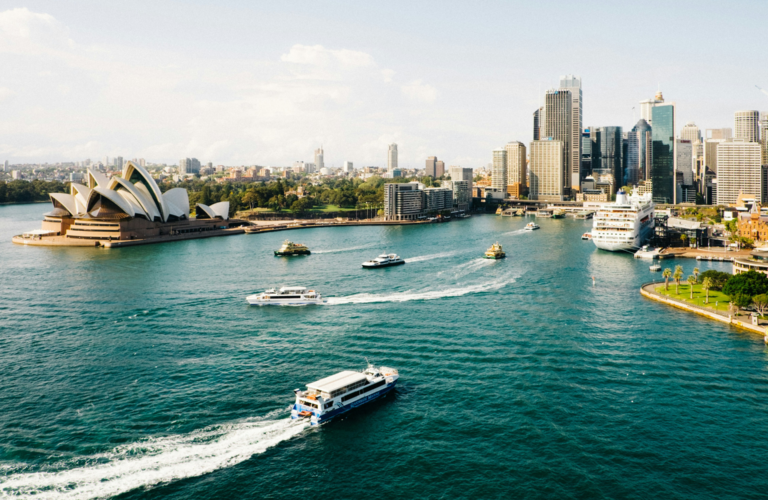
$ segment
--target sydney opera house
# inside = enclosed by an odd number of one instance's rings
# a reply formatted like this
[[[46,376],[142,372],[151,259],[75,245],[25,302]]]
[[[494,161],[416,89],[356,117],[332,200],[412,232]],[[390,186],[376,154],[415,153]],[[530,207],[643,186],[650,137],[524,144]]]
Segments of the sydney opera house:
[[[229,202],[221,202],[210,206],[199,204],[195,205],[196,218],[190,218],[190,209],[187,191],[181,188],[171,189],[163,193],[145,168],[128,161],[120,175],[109,178],[98,172],[89,169],[87,173],[87,186],[73,182],[70,187],[71,193],[50,193],[53,210],[45,214],[41,229],[28,232],[13,238],[14,243],[40,245],[88,246],[117,246],[232,234],[232,229],[243,225],[245,221],[229,220]]]

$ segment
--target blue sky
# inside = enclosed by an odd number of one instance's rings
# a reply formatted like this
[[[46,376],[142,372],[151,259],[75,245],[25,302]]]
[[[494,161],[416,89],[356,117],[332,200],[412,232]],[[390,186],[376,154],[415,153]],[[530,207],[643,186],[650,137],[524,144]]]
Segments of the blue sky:
[[[572,73],[583,77],[584,125],[631,127],[638,115],[637,103],[661,89],[666,99],[678,103],[678,131],[687,120],[705,128],[732,127],[733,112],[740,109],[768,110],[768,96],[755,89],[756,84],[768,89],[764,28],[768,13],[768,1],[698,2],[447,2],[112,2],[68,0],[0,3],[0,94],[0,158],[16,162],[74,160],[119,155],[169,163],[190,155],[219,164],[287,165],[297,160],[311,160],[313,149],[323,144],[327,163],[339,166],[347,159],[357,166],[386,164],[386,144],[397,141],[403,166],[422,166],[426,157],[434,154],[448,163],[477,168],[490,161],[492,150],[511,140],[531,141],[531,116],[546,89],[556,85],[560,75]]]

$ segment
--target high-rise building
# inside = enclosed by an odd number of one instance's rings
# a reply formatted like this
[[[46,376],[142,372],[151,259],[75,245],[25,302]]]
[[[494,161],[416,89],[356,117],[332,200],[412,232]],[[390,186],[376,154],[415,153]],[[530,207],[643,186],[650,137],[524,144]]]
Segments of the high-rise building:
[[[704,149],[703,153],[704,157],[704,167],[708,169],[714,173],[716,173],[718,169],[717,160],[717,149],[718,145],[726,141],[726,139],[707,139],[704,144]]]
[[[676,161],[676,176],[677,182],[689,186],[693,186],[694,175],[693,144],[690,140],[682,139],[677,139],[675,147]]]
[[[646,180],[646,166],[649,161],[649,150],[647,146],[649,142],[649,138],[651,134],[651,127],[642,117],[627,135],[627,145],[626,170],[625,174],[628,184],[633,185],[637,184],[641,180]]]
[[[655,106],[664,102],[663,96],[660,90],[653,99],[648,99],[640,102],[640,108],[641,119],[644,119],[648,124],[652,126],[652,110]]]
[[[317,149],[316,149],[314,153],[314,162],[318,171],[323,168],[324,168],[324,152],[322,147]]]
[[[9,163],[7,159],[4,161],[3,168],[3,172],[7,172],[8,170]]]
[[[734,127],[735,133],[734,138],[737,140],[743,140],[749,142],[759,142],[760,136],[759,124],[760,120],[759,112],[754,110],[749,110],[747,111],[737,111],[735,114]]]
[[[123,167],[124,161],[122,156],[117,156],[115,159],[114,165],[118,171],[119,170],[122,171]]]
[[[581,167],[582,173],[585,177],[592,174],[592,154],[591,127],[589,127],[583,131],[581,136],[582,148]]]
[[[621,186],[623,181],[623,136],[622,127],[611,126],[592,129],[593,142],[592,147],[592,170],[594,174],[601,175],[612,175],[617,186]]]
[[[441,185],[453,191],[453,207],[460,211],[468,211],[471,201],[471,192],[472,180],[451,180],[449,181],[443,181]]]
[[[543,107],[541,107],[535,111],[534,110],[533,117],[533,140],[540,140],[541,136],[540,131],[541,133],[542,123]]]
[[[526,188],[526,171],[527,167],[526,160],[526,148],[524,144],[520,142],[514,141],[509,143],[505,146],[507,166],[506,164],[507,175],[506,188],[508,194],[514,198],[519,198],[523,195]]]
[[[694,122],[687,122],[685,126],[682,128],[680,136],[681,139],[690,141],[693,145],[698,142],[702,142],[702,139],[700,129],[696,126]]]
[[[583,118],[581,78],[573,75],[560,76],[560,89],[570,91],[572,101],[571,122],[570,161],[569,159],[570,167],[571,189],[575,191],[579,190],[582,177],[581,168],[581,135],[583,127],[582,122]]]
[[[347,161],[345,161],[343,166],[343,170],[345,173],[349,173],[353,172],[353,162]]]
[[[425,164],[425,168],[426,174],[424,174],[433,178],[437,177],[437,156],[431,156],[427,158]]]
[[[449,173],[451,180],[456,181],[468,181],[470,186],[472,186],[473,178],[473,169],[469,168],[465,168],[458,166],[451,166],[449,169]]]
[[[389,144],[388,151],[388,161],[387,159],[388,172],[398,168],[398,148],[397,144]]]
[[[719,129],[706,129],[706,134],[705,139],[721,139],[726,140],[732,138],[732,129],[728,128],[721,128]]]
[[[573,108],[572,101],[572,93],[568,90],[548,90],[545,95],[545,131],[544,136],[553,140],[561,142],[563,147],[563,160],[562,164],[564,171],[562,176],[564,197],[570,195],[571,181],[571,167],[570,163],[572,156],[571,142],[573,138],[572,130],[573,126],[572,113]]]
[[[507,180],[508,176],[507,171],[507,151],[503,148],[498,148],[493,151],[492,173],[491,182],[491,187],[495,189],[501,189],[505,194],[507,190]]]
[[[768,167],[768,111],[763,111],[761,114],[761,134],[762,156],[762,164]]]
[[[388,220],[415,220],[422,214],[424,207],[424,193],[419,188],[419,182],[412,182],[410,183],[401,183],[385,184],[384,188],[384,206],[385,218]]]
[[[445,173],[445,166],[444,161],[437,160],[435,164],[435,177],[442,177]]]
[[[563,166],[564,157],[562,153],[564,146],[563,141],[547,139],[549,140],[532,141],[530,147],[530,168],[529,199],[533,200],[554,201],[563,201],[565,195],[564,190],[565,170]]]
[[[719,144],[717,148],[717,162],[718,166],[717,179],[717,205],[735,204],[740,193],[754,195],[757,200],[764,200],[763,186],[763,170],[761,166],[760,147],[759,143],[733,139]]]
[[[453,189],[445,187],[431,187],[423,190],[424,196],[424,208],[428,213],[439,212],[445,210],[451,210],[453,207]]]
[[[656,104],[651,110],[652,114],[652,159],[651,166],[652,198],[655,203],[676,203],[675,172],[675,162],[676,158],[675,151],[675,103]]]

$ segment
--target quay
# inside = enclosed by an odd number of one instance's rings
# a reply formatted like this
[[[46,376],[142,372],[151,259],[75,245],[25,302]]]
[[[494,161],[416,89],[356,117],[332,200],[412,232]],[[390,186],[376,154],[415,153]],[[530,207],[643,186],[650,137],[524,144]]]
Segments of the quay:
[[[665,281],[655,281],[641,286],[640,291],[641,295],[649,299],[666,304],[670,306],[707,317],[711,319],[737,327],[768,337],[768,325],[757,325],[753,324],[750,315],[735,315],[729,314],[725,315],[711,308],[700,307],[686,302],[668,297],[655,291],[657,287],[664,286]]]
[[[398,221],[376,220],[332,220],[328,221],[318,220],[297,220],[299,219],[284,223],[265,223],[259,224],[253,223],[243,231],[248,234],[253,234],[292,230],[312,228],[331,227],[364,226],[391,226],[416,225],[441,223],[439,220],[435,221],[425,220],[421,221],[405,220]]]

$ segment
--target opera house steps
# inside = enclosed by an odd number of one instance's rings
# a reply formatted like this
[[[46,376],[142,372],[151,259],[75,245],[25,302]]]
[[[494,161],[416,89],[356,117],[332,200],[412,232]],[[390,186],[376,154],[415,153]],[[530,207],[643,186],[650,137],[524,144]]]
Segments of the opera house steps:
[[[197,203],[195,210],[197,218],[191,218],[187,191],[177,187],[163,193],[155,181],[143,167],[128,162],[124,168],[121,176],[114,176],[110,179],[98,172],[88,169],[88,186],[72,182],[69,193],[50,193],[53,210],[44,215],[41,229],[14,236],[13,243],[37,246],[93,246],[118,247],[243,233],[249,222],[229,218],[229,202],[221,202],[210,206]]]

